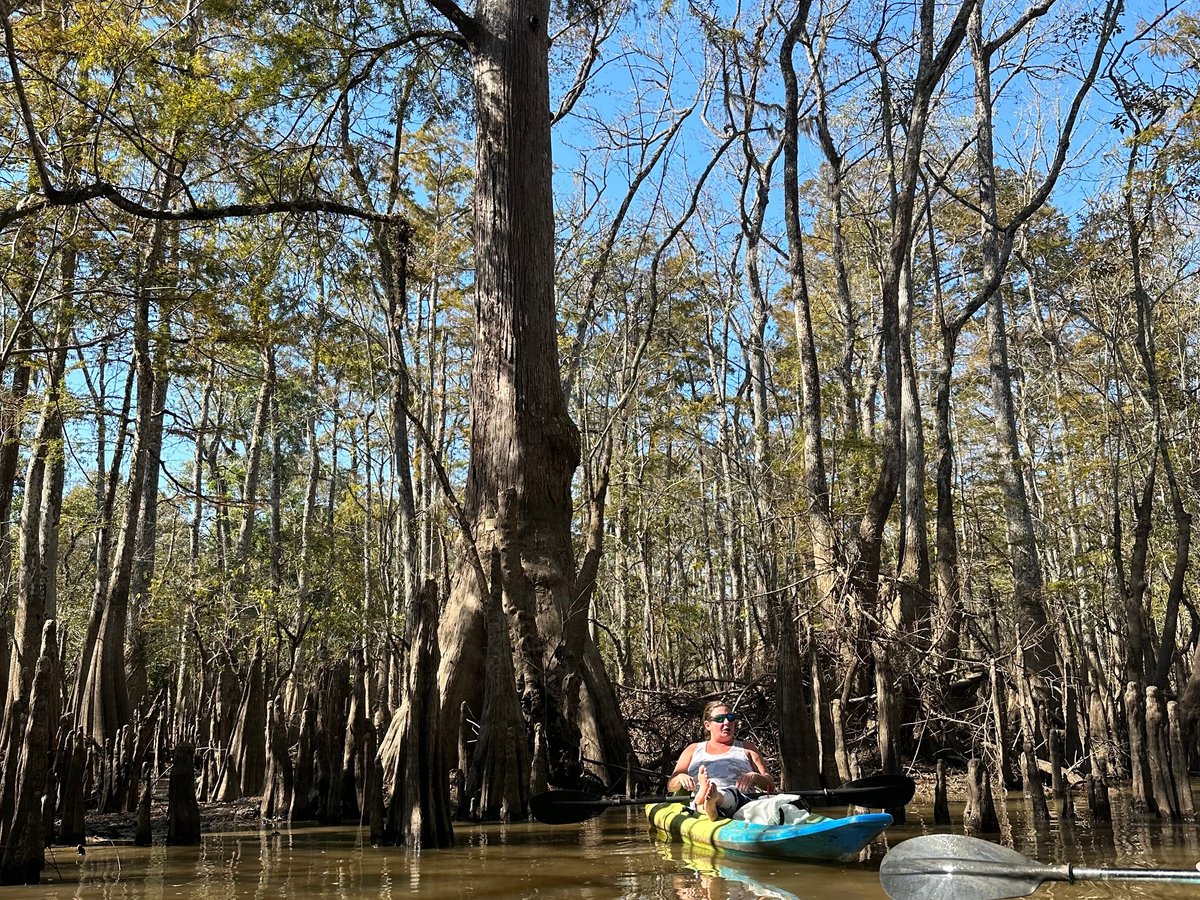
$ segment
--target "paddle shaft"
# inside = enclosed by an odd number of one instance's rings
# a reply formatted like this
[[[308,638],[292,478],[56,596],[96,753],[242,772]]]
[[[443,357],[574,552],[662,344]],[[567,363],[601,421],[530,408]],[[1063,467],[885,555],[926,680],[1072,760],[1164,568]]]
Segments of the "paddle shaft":
[[[1200,870],[1187,870],[1093,867],[1077,866],[1072,864],[1058,865],[1046,865],[1031,863],[1027,865],[981,862],[974,860],[955,860],[930,858],[928,869],[913,871],[907,874],[938,876],[970,876],[1006,878],[1034,881],[1055,881],[1073,884],[1082,881],[1168,881],[1200,883]]]
[[[1110,881],[1162,881],[1200,884],[1200,871],[1192,869],[1152,869],[1088,867],[1066,865],[1058,868],[1067,869],[1070,877],[1056,880],[1066,880],[1072,882],[1089,880]]]

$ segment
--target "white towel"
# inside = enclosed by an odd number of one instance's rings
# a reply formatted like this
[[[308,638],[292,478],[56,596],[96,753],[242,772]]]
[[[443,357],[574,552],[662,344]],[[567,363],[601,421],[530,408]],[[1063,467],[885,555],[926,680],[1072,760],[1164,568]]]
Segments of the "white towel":
[[[768,825],[795,824],[803,823],[809,816],[809,811],[794,804],[801,798],[793,794],[771,794],[755,799],[744,805],[735,812],[733,818],[751,823]]]

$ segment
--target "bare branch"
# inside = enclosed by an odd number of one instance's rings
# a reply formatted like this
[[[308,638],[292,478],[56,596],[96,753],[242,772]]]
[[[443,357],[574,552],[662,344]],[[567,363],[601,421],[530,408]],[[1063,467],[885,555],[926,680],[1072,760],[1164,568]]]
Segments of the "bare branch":
[[[469,47],[474,48],[480,44],[483,34],[483,30],[478,20],[466,12],[453,0],[427,0],[430,6],[445,17],[457,30]]]
[[[1009,26],[1003,33],[984,45],[983,51],[990,55],[1003,46],[1025,28],[1028,24],[1046,14],[1057,0],[1043,0],[1031,7]]]

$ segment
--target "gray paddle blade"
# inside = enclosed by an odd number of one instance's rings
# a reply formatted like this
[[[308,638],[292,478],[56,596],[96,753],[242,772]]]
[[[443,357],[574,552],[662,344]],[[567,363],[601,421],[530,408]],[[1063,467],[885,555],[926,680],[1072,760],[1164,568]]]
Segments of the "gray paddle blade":
[[[1018,852],[997,844],[960,835],[939,834],[912,838],[893,847],[883,859],[880,870],[881,886],[893,900],[994,900],[1030,895],[1046,879],[1055,879],[1056,868],[1032,863]]]

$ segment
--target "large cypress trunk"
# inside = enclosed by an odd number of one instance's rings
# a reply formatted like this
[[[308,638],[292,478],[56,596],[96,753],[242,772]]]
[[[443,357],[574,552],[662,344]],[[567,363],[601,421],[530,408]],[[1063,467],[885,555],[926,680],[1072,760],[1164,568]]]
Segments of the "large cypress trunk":
[[[505,568],[505,594],[531,592],[545,655],[544,685],[525,685],[524,696],[541,700],[524,712],[529,720],[545,722],[551,739],[551,768],[559,775],[578,768],[578,733],[570,726],[578,680],[573,677],[584,649],[585,619],[575,607],[575,564],[571,540],[571,479],[579,459],[579,435],[564,403],[556,339],[547,18],[547,1],[481,0],[472,19],[440,3],[472,44],[477,116],[474,244],[477,317],[471,392],[471,456],[464,510],[481,557],[489,551],[494,538],[483,522],[494,516],[499,494],[512,491],[503,552],[521,564]],[[439,635],[442,651],[439,679],[444,723],[453,728],[464,699],[473,711],[481,710],[485,632],[483,581],[479,557],[468,551],[460,561]],[[453,740],[445,740],[445,751],[453,751]]]

